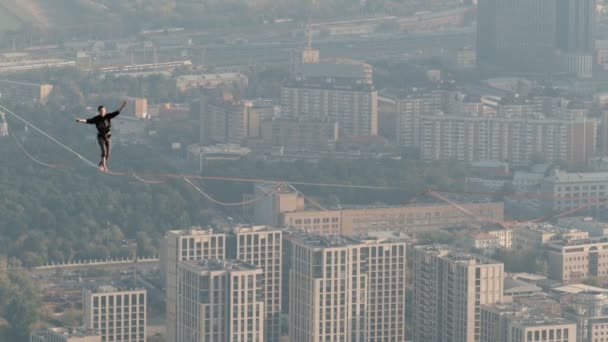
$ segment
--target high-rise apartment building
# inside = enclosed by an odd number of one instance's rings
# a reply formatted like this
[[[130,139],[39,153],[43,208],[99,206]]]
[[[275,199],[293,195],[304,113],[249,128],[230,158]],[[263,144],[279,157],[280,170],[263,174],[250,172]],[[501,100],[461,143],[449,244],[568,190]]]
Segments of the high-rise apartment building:
[[[281,231],[263,226],[238,227],[223,231],[213,231],[209,229],[197,229],[170,231],[163,242],[163,250],[161,264],[166,275],[167,303],[167,334],[169,341],[179,341],[176,335],[176,327],[179,322],[179,318],[176,314],[177,310],[177,298],[179,294],[177,285],[177,266],[181,261],[235,259],[252,265],[259,268],[263,271],[259,276],[261,287],[259,295],[266,307],[264,311],[265,331],[264,340],[269,342],[278,341],[280,334],[281,289],[282,285],[281,274],[282,261],[281,257],[282,239]]]
[[[338,122],[327,118],[319,118],[301,117],[297,118],[278,117],[261,122],[260,145],[267,150],[279,148],[289,151],[329,151],[334,149],[339,136],[339,127]],[[250,146],[257,142],[256,140],[249,140]]]
[[[608,298],[607,294],[588,292],[581,292],[583,293],[571,294],[561,299],[562,305],[562,316],[567,319],[577,324],[577,342],[594,342],[608,339]]]
[[[406,259],[406,245],[404,241],[375,239],[353,239],[340,236],[326,237],[308,234],[301,235],[290,238],[289,300],[289,319],[290,341],[295,342],[336,341],[405,341]]]
[[[177,264],[177,282],[179,291],[177,293],[177,320],[176,331],[177,341],[218,342],[239,342],[243,341],[260,342],[266,341],[264,337],[264,302],[261,297],[260,278],[263,271],[256,267],[242,262],[207,259],[208,260],[184,261]]]
[[[555,0],[478,0],[477,23],[477,60],[480,65],[489,65],[516,71],[544,72],[553,70],[555,57],[556,43],[557,8]]]
[[[550,316],[538,310],[527,308],[517,304],[493,304],[481,306],[481,331],[480,342],[532,342],[536,341],[559,342],[569,342],[582,341],[576,339],[577,326],[574,322],[555,316]]]
[[[177,268],[179,263],[183,261],[187,261],[211,259],[226,259],[226,237],[224,233],[211,231],[213,230],[191,229],[189,230],[176,230],[168,232],[163,242],[163,247],[161,265],[166,287],[167,339],[170,342],[178,342],[177,337],[177,311],[178,277]]]
[[[83,317],[84,323],[87,328],[99,331],[104,342],[114,341],[129,342],[146,342],[146,289],[123,290],[115,288],[111,286],[100,286],[94,289],[85,289],[83,292]]]
[[[446,246],[416,246],[414,250],[413,271],[413,329],[412,338],[414,342],[441,341],[464,342],[475,342],[480,341],[480,314],[482,305],[502,302],[503,292],[504,269],[503,264],[481,256],[452,251]]]
[[[30,333],[30,342],[102,342],[102,337],[97,331],[91,330],[64,328],[51,328]]]
[[[470,162],[489,160],[510,162],[515,165],[527,165],[534,156],[542,155],[547,161],[564,161],[572,165],[584,163],[595,154],[596,150],[598,122],[594,119],[580,118],[566,119],[532,118],[525,116],[516,117],[463,115],[436,115],[422,117],[420,137],[421,157],[427,160],[456,160]]]
[[[234,228],[228,236],[228,257],[235,259],[254,266],[262,270],[258,277],[260,286],[259,295],[264,304],[264,313],[263,317],[265,322],[264,331],[264,341],[270,342],[275,341],[279,341],[280,334],[282,273],[282,233],[280,230],[272,229],[262,226],[255,226],[253,227],[240,227]],[[234,256],[231,251],[235,252]]]
[[[365,136],[376,136],[378,131],[378,93],[372,85],[363,83],[339,82],[324,80],[314,79],[310,80],[295,80],[287,82],[281,90],[281,103],[284,117],[305,117],[327,119],[338,122],[340,132],[340,136],[348,137]]]

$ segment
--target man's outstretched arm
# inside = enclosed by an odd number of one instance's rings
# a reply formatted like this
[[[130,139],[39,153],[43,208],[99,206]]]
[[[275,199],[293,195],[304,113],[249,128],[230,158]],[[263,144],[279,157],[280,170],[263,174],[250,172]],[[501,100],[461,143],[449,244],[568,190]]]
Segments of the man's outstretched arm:
[[[114,112],[107,114],[107,116],[111,119],[119,115],[122,110],[126,107],[127,103],[126,101],[123,101],[120,107]]]
[[[76,122],[81,123],[86,123],[91,124],[95,123],[96,119],[96,117],[92,117],[94,118],[86,119],[76,118]]]

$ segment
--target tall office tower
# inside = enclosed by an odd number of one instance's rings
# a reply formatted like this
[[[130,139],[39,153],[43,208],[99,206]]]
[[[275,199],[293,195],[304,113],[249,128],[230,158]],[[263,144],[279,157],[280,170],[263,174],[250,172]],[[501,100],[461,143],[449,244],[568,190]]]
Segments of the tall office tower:
[[[552,341],[556,342],[575,341],[582,342],[583,340],[576,339],[577,327],[575,323],[560,317],[547,315],[539,310],[524,307],[517,304],[490,304],[481,307],[481,335],[480,342],[515,342]]]
[[[238,227],[215,233],[211,230],[195,229],[169,232],[163,244],[164,250],[161,263],[166,274],[167,304],[167,322],[169,341],[178,341],[175,328],[179,322],[179,318],[176,314],[177,306],[176,298],[179,294],[177,284],[177,265],[182,261],[224,259],[235,259],[251,264],[263,270],[258,279],[263,286],[260,290],[260,295],[266,306],[265,313],[265,320],[266,324],[264,341],[269,342],[279,341],[280,332],[281,290],[282,286],[281,263],[282,244],[281,231],[264,226],[255,226],[251,227]]]
[[[477,60],[479,65],[489,65],[514,71],[546,72],[554,70],[554,65],[556,45],[556,0],[479,0],[477,15]]]
[[[340,136],[348,137],[367,136],[376,136],[378,129],[378,92],[372,85],[359,82],[330,80],[317,78],[303,79],[289,81],[281,89],[281,102],[283,113],[286,117],[302,117],[320,119],[327,119],[338,122]]]
[[[217,260],[204,260],[179,262],[177,268],[178,290],[177,301],[177,341],[184,342],[241,342],[245,341],[258,342],[264,342],[264,303],[261,297],[260,280],[263,270],[242,262]]]
[[[562,302],[561,311],[563,317],[576,323],[577,325],[577,331],[576,342],[595,342],[599,340],[608,338],[608,296],[604,293],[586,292],[568,295],[559,300]]]
[[[177,269],[178,263],[184,261],[210,259],[225,259],[226,253],[226,237],[224,233],[214,232],[211,230],[192,229],[188,230],[177,230],[168,232],[163,243],[164,250],[162,254],[161,267],[163,268],[162,272],[165,278],[166,296],[167,328],[167,340],[170,342],[177,342],[176,332],[177,316],[176,317],[178,288],[177,281]]]
[[[405,341],[405,329],[406,245],[404,241],[371,238],[355,239],[338,236],[329,237],[300,233],[300,235],[290,238],[291,262],[289,274],[289,318],[290,342],[347,341],[357,342],[370,341]]]
[[[97,331],[91,330],[76,329],[56,328],[51,328],[30,333],[30,342],[102,342],[101,335]]]
[[[412,269],[414,295],[413,302],[413,330],[412,338],[414,342],[438,341],[443,342],[476,342],[480,340],[480,309],[481,305],[501,302],[503,297],[503,283],[504,273],[503,264],[484,257],[452,251],[446,246],[419,246],[414,249],[413,271]]]
[[[557,46],[560,52],[563,64],[565,63],[566,70],[575,73],[581,78],[591,78],[593,70],[593,63],[595,48],[596,18],[596,0],[557,0]]]
[[[229,243],[229,257],[255,266],[263,270],[259,275],[260,287],[260,297],[264,303],[265,320],[264,335],[264,341],[269,342],[279,342],[280,333],[281,299],[282,277],[281,271],[282,265],[282,233],[280,230],[272,229],[262,226],[256,226],[252,227],[240,227],[234,228],[228,239]],[[235,251],[235,256],[230,255],[231,251]]]
[[[87,289],[83,290],[83,317],[84,323],[87,328],[99,331],[102,337],[102,341],[146,342],[146,290],[123,290],[117,289],[111,286],[101,286],[91,290]]]

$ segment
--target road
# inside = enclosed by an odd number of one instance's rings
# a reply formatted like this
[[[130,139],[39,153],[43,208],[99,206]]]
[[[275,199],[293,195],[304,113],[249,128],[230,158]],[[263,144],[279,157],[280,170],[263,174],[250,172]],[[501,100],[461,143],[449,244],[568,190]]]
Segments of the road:
[[[420,54],[435,56],[441,55],[443,50],[451,50],[474,45],[474,39],[475,33],[472,27],[434,32],[411,33],[387,35],[373,35],[352,37],[336,39],[332,38],[314,41],[314,47],[320,49],[322,58],[338,58],[371,59]],[[158,56],[165,60],[183,59],[186,52],[195,64],[203,62],[208,66],[218,67],[255,64],[260,65],[276,63],[287,63],[293,53],[303,43],[295,40],[286,40],[282,41],[258,41],[239,44],[208,44],[191,47],[187,49],[175,47],[161,47],[157,49]],[[138,60],[143,60],[143,50],[135,50]],[[147,62],[153,62],[150,51],[147,51]]]

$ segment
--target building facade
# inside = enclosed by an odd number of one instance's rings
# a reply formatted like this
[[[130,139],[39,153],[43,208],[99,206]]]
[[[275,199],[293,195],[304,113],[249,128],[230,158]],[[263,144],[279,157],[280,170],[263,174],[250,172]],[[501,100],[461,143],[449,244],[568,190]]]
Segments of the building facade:
[[[264,302],[261,296],[260,281],[261,269],[242,262],[209,259],[205,260],[179,262],[177,267],[178,279],[177,312],[177,341],[218,342],[239,342],[243,341],[264,342],[264,325],[265,321]]]
[[[414,250],[413,271],[413,327],[412,340],[416,342],[439,341],[468,342],[475,342],[480,341],[480,313],[481,305],[499,303],[503,301],[503,290],[504,268],[503,264],[480,256],[455,252],[451,251],[447,246],[416,246]]]
[[[161,256],[162,273],[166,274],[167,308],[167,335],[169,341],[177,341],[176,329],[180,318],[176,315],[178,290],[177,283],[177,267],[179,263],[185,261],[233,259],[250,264],[262,270],[258,278],[260,284],[259,295],[265,305],[264,314],[265,330],[264,341],[273,342],[277,341],[280,336],[280,316],[282,284],[282,235],[281,231],[264,226],[253,226],[249,227],[237,227],[215,232],[211,229],[194,228],[189,230],[181,230],[171,231],[167,234],[162,247],[164,251]]]
[[[50,95],[53,89],[53,85],[49,84],[44,84],[32,83],[8,80],[0,80],[0,99],[6,102],[6,101],[17,102],[25,104],[32,103],[47,104]]]
[[[515,0],[478,0],[477,21],[477,60],[479,65],[487,65],[515,71],[532,72],[542,72],[553,71],[556,47],[557,4],[555,0],[537,0],[533,1]]]
[[[561,212],[579,208],[584,206],[588,206],[588,211],[592,211],[597,209],[606,208],[607,202],[603,200],[608,191],[608,172],[572,173],[556,170],[553,174],[541,181],[541,192],[544,197],[543,204],[544,209],[554,212]]]
[[[481,335],[480,342],[534,342],[532,341],[570,342],[581,341],[576,339],[576,334],[577,328],[575,323],[557,316],[550,316],[538,310],[531,309],[513,304],[496,304],[492,305],[484,305],[481,309]]]
[[[145,289],[137,290],[122,290],[109,286],[101,286],[91,290],[85,289],[83,292],[83,321],[86,327],[100,332],[103,341],[140,342],[146,342],[146,331],[147,321],[146,316],[147,298],[147,293]]]
[[[376,136],[378,131],[378,94],[372,85],[356,83],[338,83],[302,80],[289,82],[284,85],[281,91],[281,104],[284,117],[310,117],[320,119],[328,119],[338,123],[341,136],[349,137],[364,136]]]
[[[415,205],[394,207],[372,207],[353,209],[285,212],[280,215],[280,225],[297,228],[311,233],[324,234],[358,235],[373,231],[392,231],[408,233],[418,233],[426,231],[457,226],[478,221],[476,219],[465,213],[460,209],[448,204],[419,204]],[[478,218],[487,220],[491,222],[504,220],[504,203],[466,203],[459,205],[470,212],[475,213]]]
[[[597,293],[579,293],[568,296],[562,300],[562,313],[563,317],[577,323],[577,337],[576,341],[581,342],[594,342],[608,339],[608,295]]]
[[[555,280],[569,282],[580,280],[590,277],[608,278],[608,265],[605,261],[608,257],[608,239],[604,238],[594,238],[596,239],[573,240],[569,241],[565,240],[554,241],[545,246],[546,256],[549,268],[549,277]]]
[[[30,342],[102,342],[101,334],[93,330],[74,329],[58,328],[50,328],[40,331],[32,332],[30,335]]]
[[[281,330],[280,332],[282,276],[282,233],[280,230],[270,229],[262,226],[252,227],[238,227],[233,229],[232,233],[228,238],[229,245],[228,252],[230,258],[234,257],[229,252],[233,250],[236,252],[235,259],[254,266],[258,268],[262,271],[258,276],[260,288],[259,291],[259,297],[264,304],[264,337],[263,341],[279,341]]]
[[[278,148],[295,151],[324,151],[333,150],[339,137],[339,127],[338,122],[327,118],[287,118],[283,117],[264,121],[261,124],[261,143],[263,148],[267,149]],[[258,143],[254,139],[251,143]]]
[[[325,237],[309,234],[303,234],[291,240],[289,280],[289,316],[290,342],[337,341],[405,341],[406,255],[406,244],[401,241],[372,239],[353,239],[339,236]]]
[[[422,117],[420,137],[420,150],[422,158],[428,160],[455,160],[467,162],[474,162],[488,160],[508,162],[514,165],[528,165],[537,154],[542,156],[548,161],[564,161],[572,165],[586,163],[596,152],[598,122],[594,119],[579,118],[571,119],[553,119],[543,118],[533,119],[525,116],[517,117],[457,115],[435,115]]]
[[[212,259],[222,260],[227,258],[225,253],[226,241],[225,234],[210,230],[196,229],[189,230],[176,230],[168,232],[163,242],[163,246],[161,266],[165,281],[166,293],[166,304],[167,340],[170,342],[178,342],[177,337],[177,318],[178,272],[177,268],[179,263],[185,261]]]

